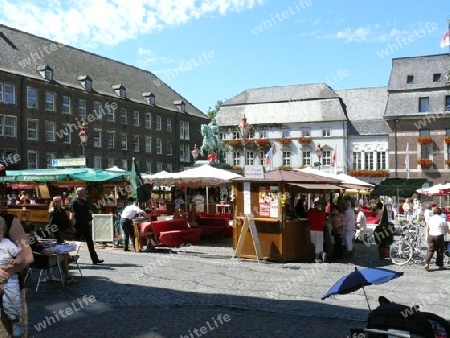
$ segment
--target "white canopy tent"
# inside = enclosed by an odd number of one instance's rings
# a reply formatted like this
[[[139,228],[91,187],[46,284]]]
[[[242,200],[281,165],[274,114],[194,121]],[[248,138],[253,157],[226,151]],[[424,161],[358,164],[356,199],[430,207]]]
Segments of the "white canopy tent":
[[[347,190],[353,190],[364,192],[373,189],[373,185],[364,181],[358,179],[354,177],[342,173],[335,175],[337,174],[330,173],[322,170],[311,168],[305,168],[303,169],[298,169],[298,171],[314,174],[319,176],[331,178],[336,179],[342,182],[341,186]]]
[[[174,185],[180,187],[197,188],[202,187],[206,187],[206,197],[207,213],[208,211],[208,188],[212,186],[222,186],[230,183],[231,179],[242,177],[241,175],[222,169],[215,168],[207,164],[202,165],[202,166],[186,170],[179,173],[172,173],[162,172],[152,175],[144,175],[142,176],[145,183],[156,185]]]

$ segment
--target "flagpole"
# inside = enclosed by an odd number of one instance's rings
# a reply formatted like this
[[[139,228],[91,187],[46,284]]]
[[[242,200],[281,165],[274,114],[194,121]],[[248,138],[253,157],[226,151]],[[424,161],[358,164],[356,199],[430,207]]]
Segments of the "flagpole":
[[[448,32],[450,35],[450,18],[447,19],[448,28]],[[450,45],[448,46],[449,50],[449,55],[450,53]]]

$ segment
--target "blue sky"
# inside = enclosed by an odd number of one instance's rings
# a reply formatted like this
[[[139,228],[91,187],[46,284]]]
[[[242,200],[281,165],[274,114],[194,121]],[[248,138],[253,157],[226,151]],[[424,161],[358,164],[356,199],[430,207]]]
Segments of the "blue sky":
[[[387,86],[393,58],[444,53],[450,51],[440,47],[440,41],[447,28],[447,20],[450,16],[450,9],[446,0],[410,1],[398,0],[361,1],[357,0],[125,0],[46,0],[28,1],[0,0],[0,23],[154,72],[171,87],[204,112],[218,101],[228,99],[247,89],[253,88],[325,82],[334,89]]]

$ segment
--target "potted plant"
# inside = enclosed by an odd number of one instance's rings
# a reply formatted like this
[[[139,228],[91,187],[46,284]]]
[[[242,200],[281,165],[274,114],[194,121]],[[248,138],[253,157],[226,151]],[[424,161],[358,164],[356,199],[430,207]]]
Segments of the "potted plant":
[[[430,136],[421,136],[417,137],[417,143],[424,144],[431,144],[433,140],[432,139]]]
[[[390,247],[394,240],[394,235],[395,229],[392,223],[388,221],[388,212],[385,206],[383,212],[381,220],[374,230],[374,239],[378,246],[380,258],[389,258],[389,251]]]
[[[422,159],[423,158],[419,159],[418,158],[417,163],[423,168],[429,168],[433,165],[433,161],[429,159],[424,159],[426,158]]]

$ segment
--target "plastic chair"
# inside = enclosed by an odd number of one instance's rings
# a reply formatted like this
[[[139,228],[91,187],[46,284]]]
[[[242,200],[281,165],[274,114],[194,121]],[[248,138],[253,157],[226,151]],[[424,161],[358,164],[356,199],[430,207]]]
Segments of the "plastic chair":
[[[77,268],[79,271],[81,277],[82,277],[82,273],[78,263],[79,257],[80,259],[79,252],[82,243],[80,242],[69,242],[69,244],[76,244],[76,249],[73,251],[69,252],[69,267],[71,263],[72,264],[75,264]]]
[[[37,252],[33,252],[34,261],[28,268],[27,274],[24,279],[24,284],[30,275],[32,279],[32,273],[34,269],[39,271],[39,276],[36,287],[36,293],[38,289],[41,282],[42,274],[45,270],[50,269],[57,267],[59,271],[59,275],[61,280],[62,285],[64,286],[64,282],[63,275],[61,268],[61,256],[58,254],[46,255],[42,255]]]

